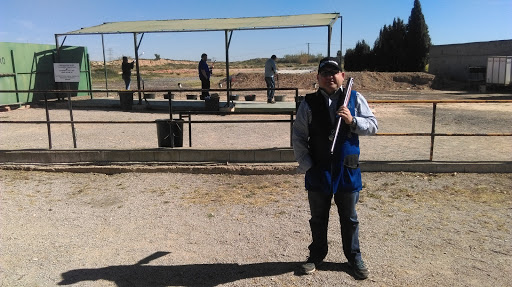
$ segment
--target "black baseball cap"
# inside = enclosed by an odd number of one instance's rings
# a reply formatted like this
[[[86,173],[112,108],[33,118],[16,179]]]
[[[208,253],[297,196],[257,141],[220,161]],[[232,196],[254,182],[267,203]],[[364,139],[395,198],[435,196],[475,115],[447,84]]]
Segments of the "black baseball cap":
[[[327,69],[333,70],[334,69],[339,71],[343,71],[342,70],[337,61],[337,58],[331,57],[326,57],[321,60],[318,67],[318,72],[320,72]]]

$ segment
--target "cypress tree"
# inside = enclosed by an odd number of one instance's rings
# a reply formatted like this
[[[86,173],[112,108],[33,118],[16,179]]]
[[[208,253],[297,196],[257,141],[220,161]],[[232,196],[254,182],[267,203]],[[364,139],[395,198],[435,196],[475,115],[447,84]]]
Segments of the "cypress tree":
[[[406,37],[407,49],[407,70],[415,72],[418,71],[424,71],[428,61],[429,55],[429,51],[431,44],[431,40],[429,35],[428,28],[421,10],[421,5],[419,0],[414,0],[414,6],[411,11],[407,26],[407,33]]]
[[[375,42],[373,50],[373,54],[375,58],[374,64],[377,71],[386,71],[395,72],[404,70],[404,64],[406,60],[406,51],[405,47],[406,35],[406,26],[400,18],[395,18],[392,25],[389,26],[385,25],[380,31],[379,36]]]

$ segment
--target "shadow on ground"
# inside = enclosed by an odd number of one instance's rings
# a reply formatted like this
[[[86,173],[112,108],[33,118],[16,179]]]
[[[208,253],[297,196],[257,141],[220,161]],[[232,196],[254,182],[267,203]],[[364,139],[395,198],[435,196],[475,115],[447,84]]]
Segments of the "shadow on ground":
[[[477,100],[512,100],[512,95],[500,95],[496,96],[485,96],[474,98],[470,98],[468,99]]]
[[[168,266],[149,266],[145,265],[153,260],[166,255],[171,252],[157,252],[132,265],[120,265],[89,269],[78,269],[67,271],[62,274],[62,281],[57,285],[70,285],[85,281],[89,281],[104,280],[114,282],[118,287],[133,286],[215,286],[244,279],[260,277],[275,276],[295,271],[300,264],[297,262],[270,262],[242,265],[231,263],[205,264],[178,265]],[[339,269],[336,266],[330,268]]]

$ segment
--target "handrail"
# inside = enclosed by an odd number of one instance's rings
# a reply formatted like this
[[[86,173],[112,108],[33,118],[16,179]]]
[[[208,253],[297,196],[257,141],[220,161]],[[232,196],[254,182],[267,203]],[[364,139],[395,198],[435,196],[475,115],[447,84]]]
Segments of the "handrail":
[[[462,136],[466,137],[481,136],[487,136],[491,137],[502,136],[512,136],[512,133],[439,133],[435,132],[436,112],[437,104],[479,103],[512,103],[512,100],[476,100],[467,99],[463,100],[367,100],[371,104],[432,104],[433,108],[432,115],[432,125],[430,133],[377,133],[376,136],[431,136],[430,155],[430,161],[433,161],[434,141],[436,136]],[[152,124],[156,123],[156,120],[152,121],[76,121],[72,119],[68,121],[50,121],[48,115],[46,121],[0,121],[0,124],[47,124],[49,129],[51,124]],[[268,115],[291,115],[290,119],[282,120],[215,120],[203,121],[205,120],[193,121],[190,118],[190,114],[194,114],[194,111],[174,111],[180,115],[185,114],[189,114],[189,131],[191,123],[199,123],[203,124],[210,123],[258,123],[281,122],[290,122],[290,146],[292,145],[291,138],[292,131],[291,126],[294,123],[293,112],[271,113]],[[127,90],[104,89],[93,89],[89,90],[0,90],[0,93],[21,93],[26,92],[37,93],[41,93],[45,95],[46,110],[48,113],[46,94],[51,93],[72,93],[87,92],[92,93],[127,92]],[[195,92],[201,91],[201,89],[146,89],[144,90],[128,90],[130,92],[142,92],[146,93],[157,92],[174,92],[178,93]],[[208,112],[203,111],[198,113],[205,114],[221,115],[234,114],[242,114],[244,113],[220,112],[212,111]],[[275,88],[275,90],[292,90],[296,92],[295,101],[298,100],[298,88]],[[230,91],[249,91],[266,90],[266,88],[258,88],[254,89],[230,89]],[[49,148],[52,148],[50,132],[48,130],[49,138]],[[269,114],[267,113],[247,112],[243,114]],[[218,91],[223,92],[227,89],[210,89],[210,91]],[[170,118],[172,121],[172,107],[170,106]],[[191,134],[189,134],[189,144],[191,147]],[[171,106],[171,99],[168,100]],[[70,113],[72,109],[70,104]],[[76,142],[74,142],[75,147],[76,149]]]
[[[43,94],[54,93],[95,93],[128,92],[139,92],[143,93],[162,92],[199,92],[203,90],[199,89],[139,89],[132,89],[128,90],[124,89],[101,89],[67,90],[60,89],[58,90],[40,90],[30,89],[28,90],[0,90],[0,93],[39,93]],[[266,91],[266,88],[230,88],[229,91]],[[275,88],[273,90],[285,90],[294,91],[299,89],[297,88]],[[226,92],[226,89],[221,89],[213,88],[208,91],[219,92]]]
[[[512,133],[435,133],[436,114],[437,104],[460,103],[512,103],[512,100],[375,100],[367,102],[371,103],[380,103],[384,104],[389,103],[406,103],[410,104],[425,103],[432,103],[433,107],[432,116],[431,133],[377,133],[376,136],[431,136],[430,153],[429,160],[432,161],[433,159],[434,145],[435,137],[438,136],[512,136]]]

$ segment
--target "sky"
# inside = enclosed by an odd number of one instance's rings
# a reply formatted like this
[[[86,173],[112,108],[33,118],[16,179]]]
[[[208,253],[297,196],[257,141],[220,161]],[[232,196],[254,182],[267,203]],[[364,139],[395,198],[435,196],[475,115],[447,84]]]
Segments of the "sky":
[[[331,43],[331,56],[341,49],[345,54],[346,49],[354,48],[357,42],[364,40],[372,48],[382,26],[391,24],[396,17],[407,23],[415,0],[359,0],[355,1],[335,0],[207,0],[169,0],[165,1],[105,0],[7,0],[1,5],[0,30],[0,42],[33,43],[55,45],[55,35],[101,24],[105,22],[151,20],[227,18],[294,15],[321,13],[340,13],[342,20],[338,19],[333,27]],[[433,45],[440,45],[501,40],[512,40],[512,0],[420,0],[421,6]],[[229,61],[238,61],[256,58],[267,58],[274,54],[278,57],[306,53],[313,55],[327,55],[327,31],[325,27],[312,28],[239,31],[233,32],[229,54]],[[139,52],[145,52],[140,58],[153,59],[157,53],[161,58],[180,60],[200,60],[201,53],[207,53],[210,60],[225,61],[225,44],[224,31],[214,32],[149,33],[144,35]],[[105,60],[117,59],[123,56],[135,57],[133,34],[104,35]],[[92,61],[103,61],[101,35],[86,36],[67,36],[64,45],[86,46]]]

